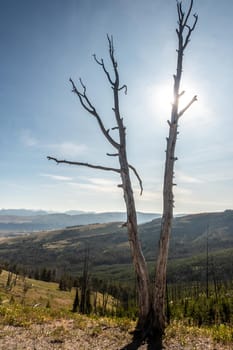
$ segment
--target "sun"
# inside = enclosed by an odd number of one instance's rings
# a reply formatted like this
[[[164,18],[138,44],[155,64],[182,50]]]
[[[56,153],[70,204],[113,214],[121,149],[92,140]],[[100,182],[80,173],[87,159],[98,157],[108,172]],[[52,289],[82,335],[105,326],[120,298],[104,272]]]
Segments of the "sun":
[[[158,86],[155,91],[155,100],[158,106],[162,107],[163,106],[167,106],[170,108],[172,104],[173,100],[173,94],[172,87],[168,85],[160,85],[162,86]]]
[[[147,94],[147,104],[150,112],[156,113],[156,117],[159,119],[164,120],[164,118],[168,119],[170,115],[173,102],[174,99],[173,94],[173,84],[169,83],[165,84],[161,83],[161,84],[152,85],[148,87]],[[193,97],[196,93],[197,89],[195,89],[195,84],[191,82],[186,82],[185,85],[186,89],[181,86],[180,91],[182,95],[179,100],[179,110],[181,110],[187,106]],[[198,102],[199,110],[201,106],[198,100]],[[196,106],[191,106],[197,110]]]
[[[156,90],[155,95],[155,99],[157,103],[158,106],[165,108],[171,108],[174,99],[173,94],[173,88],[172,86],[160,85]],[[189,92],[186,91],[181,88],[179,92],[183,94],[182,95],[179,99],[179,109],[181,109],[185,107],[191,100],[193,97],[193,95]]]
[[[165,118],[169,118],[169,117],[171,110],[173,99],[173,93],[172,86],[168,84],[160,84],[156,85],[152,85],[147,87],[146,96],[146,106],[149,112],[149,114],[154,121],[154,119],[155,115],[157,121],[161,121]]]

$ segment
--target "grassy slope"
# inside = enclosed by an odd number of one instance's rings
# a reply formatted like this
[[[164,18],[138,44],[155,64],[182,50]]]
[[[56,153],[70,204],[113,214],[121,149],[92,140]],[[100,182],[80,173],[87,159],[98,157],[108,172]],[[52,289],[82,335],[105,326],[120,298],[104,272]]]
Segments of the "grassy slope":
[[[3,270],[0,276],[0,295],[2,304],[7,304],[13,300],[17,303],[22,303],[28,306],[33,306],[37,305],[43,307],[49,306],[53,309],[66,309],[71,310],[75,292],[74,290],[70,291],[72,292],[60,291],[57,283],[50,283],[27,278],[25,280],[22,276],[18,276],[16,281],[16,285],[10,290],[6,288],[8,273],[7,271]],[[25,302],[24,299],[24,292],[25,284],[28,289],[25,295]],[[17,275],[13,275],[13,282],[16,276]]]
[[[0,305],[0,323],[1,331],[0,344],[10,342],[11,346],[14,338],[17,339],[17,346],[24,343],[24,339],[32,338],[33,342],[38,336],[38,342],[45,341],[48,349],[53,348],[53,343],[57,342],[74,344],[70,348],[74,347],[76,341],[78,341],[77,346],[81,346],[83,340],[89,347],[87,348],[94,348],[98,344],[98,349],[115,349],[130,341],[130,336],[128,332],[134,328],[135,322],[131,320],[124,318],[119,319],[93,316],[88,317],[83,315],[74,314],[69,311],[71,307],[74,295],[74,292],[62,292],[58,290],[58,285],[54,283],[43,282],[30,279],[25,280],[31,287],[26,294],[24,305],[22,306],[24,281],[23,278],[19,278],[14,288],[10,292],[5,289],[8,273],[4,270],[0,277],[0,293],[2,302]],[[170,349],[170,345],[174,349],[180,349],[184,346],[191,346],[190,348],[206,349],[206,344],[213,344],[215,349],[231,349],[233,338],[233,332],[231,327],[222,325],[219,326],[200,328],[188,326],[180,322],[174,322],[167,328],[165,340],[166,349]],[[4,328],[6,325],[17,326],[17,328]],[[37,307],[33,307],[39,300],[41,305]],[[45,307],[48,301],[50,302],[50,308]],[[195,343],[199,347],[194,347]],[[18,331],[20,325],[21,331]]]

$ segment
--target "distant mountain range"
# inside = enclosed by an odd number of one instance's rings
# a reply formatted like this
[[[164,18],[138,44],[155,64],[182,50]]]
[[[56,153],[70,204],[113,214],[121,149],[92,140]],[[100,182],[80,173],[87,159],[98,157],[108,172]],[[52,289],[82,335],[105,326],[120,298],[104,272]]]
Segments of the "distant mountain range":
[[[109,212],[97,213],[76,211],[72,210],[65,213],[50,213],[42,210],[36,211],[24,209],[2,209],[0,212],[0,234],[1,236],[12,233],[21,233],[26,232],[47,230],[63,228],[72,226],[83,225],[98,223],[121,222],[126,221],[126,212]],[[156,218],[160,217],[160,214],[154,213],[146,213],[138,212],[137,215],[139,224],[148,222]]]
[[[0,216],[37,216],[39,215],[54,214],[59,212],[51,211],[40,210],[22,209],[1,209],[0,212]],[[66,211],[62,214],[73,215],[77,215],[86,213],[84,211],[74,210],[69,210],[67,211]]]
[[[48,212],[43,210],[38,210],[20,209],[1,209],[0,212],[0,216],[26,216],[43,215],[48,214]]]
[[[6,261],[12,264],[17,264],[31,270],[44,267],[68,272],[76,275],[81,274],[83,267],[83,260],[87,247],[90,252],[91,273],[101,278],[127,281],[134,280],[127,231],[120,223],[113,222],[111,223],[94,224],[22,235],[11,238],[0,238],[0,252],[1,262]],[[170,282],[194,280],[205,280],[206,276],[207,252],[207,242],[208,244],[208,259],[210,280],[214,276],[218,279],[233,279],[233,210],[227,210],[220,213],[208,213],[183,216],[174,219],[169,251],[168,272],[168,278]],[[158,246],[161,219],[156,219],[139,226],[140,236],[144,255],[153,274]]]

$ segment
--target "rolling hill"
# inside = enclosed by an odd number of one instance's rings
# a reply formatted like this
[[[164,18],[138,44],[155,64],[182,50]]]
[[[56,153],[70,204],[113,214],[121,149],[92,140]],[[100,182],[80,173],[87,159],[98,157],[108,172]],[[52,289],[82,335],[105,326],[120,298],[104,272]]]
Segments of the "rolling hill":
[[[26,232],[47,230],[63,228],[69,226],[84,225],[98,223],[107,223],[117,221],[126,221],[126,212],[111,212],[95,213],[71,211],[64,213],[49,213],[42,211],[34,211],[22,209],[18,210],[14,209],[8,210],[4,210],[0,210],[0,236],[3,236],[11,234],[17,234]],[[144,223],[156,218],[160,217],[160,214],[152,213],[146,213],[138,212],[137,215],[139,224]]]
[[[12,238],[0,238],[0,252],[1,260],[22,266],[30,270],[44,267],[66,272],[77,275],[81,273],[86,249],[90,250],[91,274],[96,274],[102,278],[126,280],[133,277],[129,247],[126,229],[118,222],[71,227],[57,230],[33,233]],[[228,278],[233,279],[233,210],[228,210],[220,213],[210,213],[191,215],[175,218],[170,244],[168,277],[171,282],[179,280],[197,280],[205,278],[207,243],[208,238],[208,243],[210,271],[214,269],[216,278]],[[140,236],[145,256],[152,271],[157,250],[160,227],[160,218],[150,222],[140,225]]]

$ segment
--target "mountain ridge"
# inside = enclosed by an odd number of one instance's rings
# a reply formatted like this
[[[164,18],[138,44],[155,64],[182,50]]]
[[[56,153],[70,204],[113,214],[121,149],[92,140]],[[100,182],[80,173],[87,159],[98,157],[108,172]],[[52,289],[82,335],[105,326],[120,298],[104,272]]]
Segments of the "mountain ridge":
[[[117,221],[126,221],[126,212],[107,212],[97,213],[83,212],[75,215],[72,210],[72,214],[62,213],[48,213],[44,214],[40,211],[39,214],[31,215],[32,212],[29,210],[26,216],[26,210],[20,209],[20,213],[24,213],[24,215],[10,215],[10,213],[16,213],[17,209],[12,211],[6,210],[8,214],[4,216],[5,210],[0,210],[0,234],[2,230],[2,236],[6,232],[11,233],[36,231],[56,229],[68,227],[72,226],[92,224],[97,223],[105,223]],[[150,221],[155,218],[160,217],[160,214],[156,213],[151,213],[137,212],[138,224]]]
[[[43,268],[54,268],[74,274],[81,273],[86,249],[89,249],[93,273],[102,274],[103,278],[119,278],[123,276],[127,280],[132,274],[132,268],[127,231],[118,221],[110,223],[93,224],[49,231],[33,233],[12,238],[1,238],[0,243],[0,252],[1,260],[14,264],[18,264],[28,269]],[[233,279],[233,210],[228,210],[224,212],[189,215],[174,219],[169,252],[169,269],[174,272],[169,275],[170,280],[194,276],[196,278],[204,278],[204,268],[206,264],[207,240],[210,259],[211,264],[216,266],[219,276],[227,276]],[[149,266],[154,266],[159,240],[161,219],[156,219],[139,226],[140,237],[144,254]],[[179,275],[173,266],[178,266]]]

